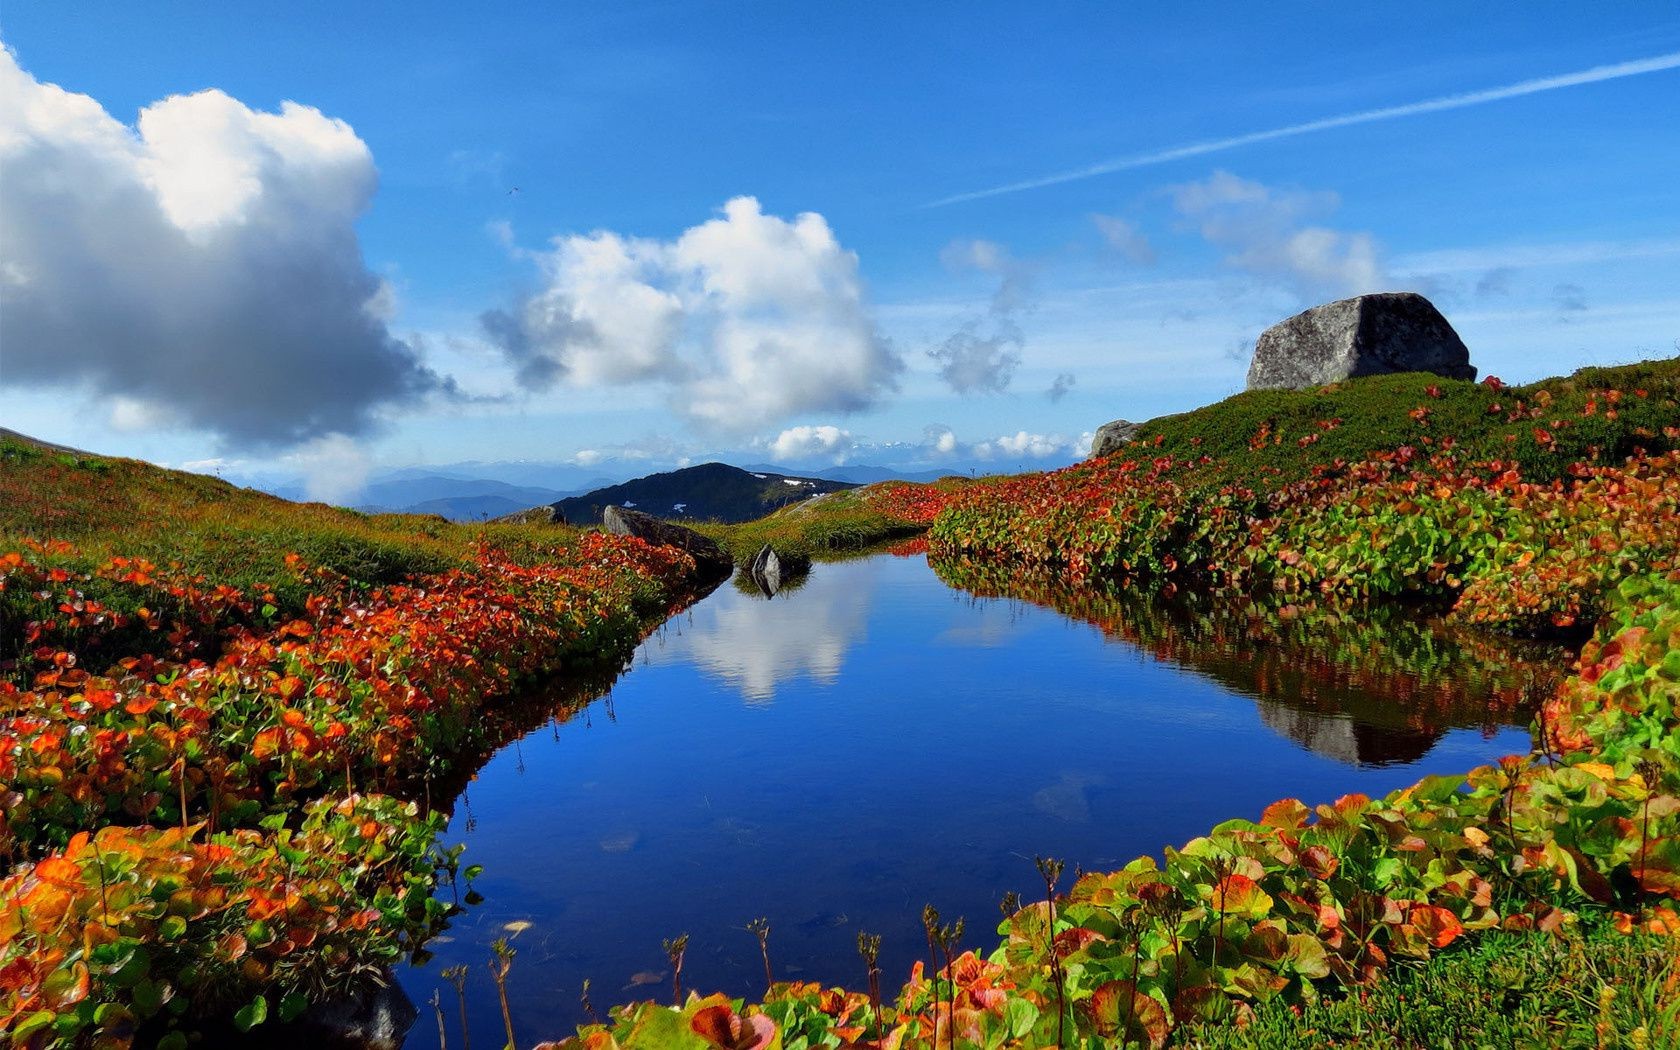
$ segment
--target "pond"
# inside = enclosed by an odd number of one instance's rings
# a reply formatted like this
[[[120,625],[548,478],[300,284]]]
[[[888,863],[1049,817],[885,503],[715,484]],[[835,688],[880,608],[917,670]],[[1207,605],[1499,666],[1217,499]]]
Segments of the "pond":
[[[863,986],[857,932],[881,933],[884,981],[895,989],[925,946],[920,917],[925,903],[967,920],[967,947],[991,948],[1003,893],[1041,891],[1032,858],[1051,855],[1088,870],[1110,869],[1288,796],[1316,803],[1351,792],[1379,795],[1430,773],[1458,773],[1501,755],[1527,751],[1531,707],[1567,663],[1563,651],[1497,644],[1406,619],[1233,608],[940,569],[916,553],[818,565],[804,585],[770,600],[727,583],[648,638],[606,696],[525,735],[493,756],[455,804],[445,842],[466,842],[464,862],[485,866],[476,888],[486,899],[458,916],[427,964],[399,975],[422,1012],[407,1045],[438,1044],[428,1002],[448,965],[467,965],[474,1044],[501,1045],[504,1035],[487,964],[492,940],[505,935],[516,950],[508,991],[521,1043],[562,1036],[584,1017],[578,991],[588,977],[597,1009],[631,999],[671,995],[663,939],[689,934],[684,987],[744,995],[763,991],[763,964],[748,921],[767,917],[775,977]]]

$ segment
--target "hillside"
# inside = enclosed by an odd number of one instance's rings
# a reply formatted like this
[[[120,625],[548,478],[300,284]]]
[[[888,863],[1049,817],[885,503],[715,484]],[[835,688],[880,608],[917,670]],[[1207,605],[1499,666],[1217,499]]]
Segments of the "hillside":
[[[1358,461],[1376,453],[1411,447],[1421,454],[1450,450],[1465,460],[1512,459],[1537,476],[1562,477],[1564,467],[1574,462],[1617,463],[1637,448],[1667,448],[1662,429],[1675,424],[1680,393],[1680,356],[1613,367],[1594,367],[1520,386],[1507,386],[1492,376],[1475,383],[1419,373],[1373,376],[1314,389],[1246,391],[1209,406],[1145,422],[1135,441],[1108,459],[1145,461],[1166,455],[1182,462],[1207,458],[1197,479],[1215,485],[1235,483],[1269,490],[1310,476],[1316,468]]]
[[[142,558],[239,589],[272,583],[282,612],[296,613],[310,587],[287,568],[286,555],[297,554],[308,565],[336,573],[359,587],[396,583],[414,574],[440,572],[469,563],[476,539],[487,536],[516,557],[576,539],[572,530],[536,530],[504,524],[455,524],[430,516],[368,513],[316,503],[298,503],[202,474],[167,469],[137,460],[96,455],[49,444],[10,431],[0,434],[0,542],[65,541],[75,546],[74,560],[90,569],[112,557]]]
[[[611,505],[629,506],[667,519],[734,523],[755,520],[788,504],[814,496],[856,487],[850,483],[764,472],[754,472],[719,463],[709,463],[644,477],[552,503],[567,523],[582,526],[598,524],[604,507]]]

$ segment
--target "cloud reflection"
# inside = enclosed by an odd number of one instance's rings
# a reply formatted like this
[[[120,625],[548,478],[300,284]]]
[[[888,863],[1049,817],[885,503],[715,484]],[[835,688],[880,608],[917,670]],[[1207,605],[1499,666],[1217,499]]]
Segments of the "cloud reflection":
[[[749,704],[773,702],[778,685],[801,675],[827,686],[836,683],[847,653],[866,637],[868,616],[875,595],[878,571],[865,563],[845,573],[826,573],[823,566],[815,566],[806,585],[771,602],[725,586],[695,609],[693,623],[660,657],[675,662],[690,657],[704,672],[732,684]]]

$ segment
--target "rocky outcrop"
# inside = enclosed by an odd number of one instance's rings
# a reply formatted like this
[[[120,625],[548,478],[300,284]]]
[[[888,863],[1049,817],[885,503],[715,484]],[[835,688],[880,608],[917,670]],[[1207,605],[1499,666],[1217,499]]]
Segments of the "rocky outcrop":
[[[662,520],[649,514],[619,506],[608,506],[603,510],[602,523],[607,532],[623,536],[634,536],[652,544],[682,549],[693,557],[702,576],[711,580],[726,576],[734,569],[733,559],[727,551],[714,541],[692,530]]]
[[[1442,314],[1423,296],[1409,291],[1358,296],[1314,307],[1270,327],[1259,337],[1247,378],[1247,389],[1298,389],[1320,386],[1355,377],[1402,372],[1429,372],[1455,379],[1474,380],[1478,371],[1469,364],[1468,349]]]
[[[503,524],[556,525],[566,524],[564,517],[554,505],[541,505],[490,519],[491,523]]]
[[[1109,455],[1134,441],[1143,424],[1118,419],[1103,425],[1096,431],[1090,455],[1091,459]]]
[[[767,543],[756,554],[748,567],[748,573],[765,597],[773,597],[785,583],[809,572],[810,558],[801,555],[779,552]]]

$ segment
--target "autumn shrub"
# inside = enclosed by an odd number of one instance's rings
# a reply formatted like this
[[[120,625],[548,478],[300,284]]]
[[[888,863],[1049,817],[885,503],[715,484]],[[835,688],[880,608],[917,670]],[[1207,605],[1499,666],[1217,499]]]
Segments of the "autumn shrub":
[[[249,1027],[273,1016],[287,1019],[387,966],[436,930],[448,910],[433,892],[459,856],[435,843],[442,819],[417,803],[457,759],[491,742],[495,707],[561,667],[619,666],[646,629],[683,600],[694,563],[685,553],[629,539],[564,530],[496,529],[473,533],[426,518],[408,540],[393,522],[227,492],[229,486],[120,461],[101,462],[110,490],[70,477],[62,506],[77,508],[84,547],[54,535],[55,512],[6,504],[0,570],[0,846],[12,872],[0,882],[0,1028],[19,1047],[179,1043],[206,1018]],[[91,470],[86,458],[13,443],[0,449],[0,486],[38,498],[42,485]],[[117,553],[121,515],[162,508],[172,517],[133,523],[136,547],[160,550],[171,527],[185,527],[176,559]],[[213,574],[220,546],[202,541],[206,529],[247,541],[238,587]],[[307,550],[334,551],[322,565],[276,545],[289,530]]]
[[[305,807],[295,829],[276,819],[259,828],[208,834],[201,828],[104,827],[75,834],[65,848],[0,881],[0,1027],[18,1045],[124,1045],[136,1039],[185,1046],[184,1032],[195,1020],[231,1015],[242,1028],[258,1024],[270,1014],[288,1020],[359,974],[375,974],[441,924],[445,908],[433,895],[439,816],[421,817],[415,805],[377,796],[351,796],[320,801]]]

